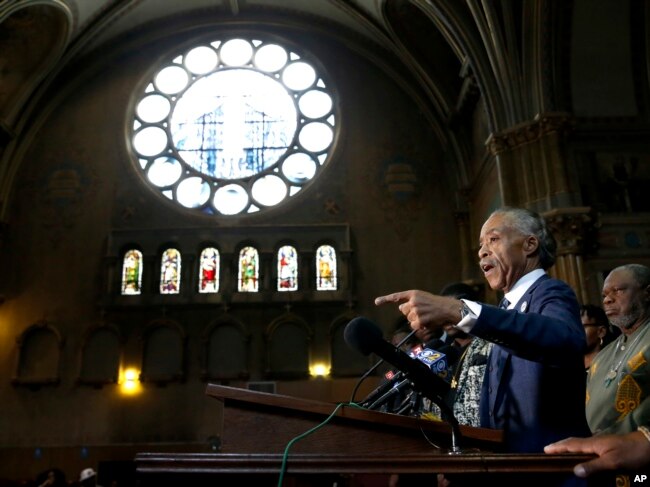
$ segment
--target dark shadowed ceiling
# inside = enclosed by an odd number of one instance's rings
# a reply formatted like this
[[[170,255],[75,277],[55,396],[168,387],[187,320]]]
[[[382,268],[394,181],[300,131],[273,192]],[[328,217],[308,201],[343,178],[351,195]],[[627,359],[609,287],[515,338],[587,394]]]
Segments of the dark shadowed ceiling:
[[[19,133],[26,122],[29,101],[39,90],[43,90],[69,68],[120,43],[128,43],[130,39],[145,40],[148,32],[159,32],[163,26],[171,31],[180,31],[200,28],[202,24],[213,25],[217,22],[250,22],[262,18],[267,22],[299,24],[306,28],[323,30],[342,39],[354,39],[356,45],[366,45],[368,54],[404,78],[411,78],[444,120],[451,116],[462,88],[462,61],[429,17],[435,13],[426,2],[413,2],[406,0],[51,0],[47,1],[7,0],[0,4],[0,122],[5,143]],[[431,66],[445,65],[445,69],[433,70]]]

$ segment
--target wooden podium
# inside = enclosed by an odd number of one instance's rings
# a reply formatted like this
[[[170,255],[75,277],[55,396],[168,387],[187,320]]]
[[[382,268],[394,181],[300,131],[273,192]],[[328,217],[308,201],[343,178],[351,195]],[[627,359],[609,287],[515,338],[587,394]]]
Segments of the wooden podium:
[[[525,472],[548,473],[571,472],[574,465],[590,457],[582,455],[509,454],[499,453],[502,431],[461,426],[460,453],[450,453],[452,427],[444,423],[356,408],[317,401],[209,384],[205,393],[223,404],[223,431],[219,453],[141,453],[136,456],[136,469],[140,486],[179,485],[229,485],[246,480],[256,481],[258,485],[275,485],[282,468],[285,451],[290,442],[299,437],[289,448],[285,471],[287,478],[285,485],[300,486],[332,485],[355,486],[354,475],[424,474],[447,473],[479,474]]]

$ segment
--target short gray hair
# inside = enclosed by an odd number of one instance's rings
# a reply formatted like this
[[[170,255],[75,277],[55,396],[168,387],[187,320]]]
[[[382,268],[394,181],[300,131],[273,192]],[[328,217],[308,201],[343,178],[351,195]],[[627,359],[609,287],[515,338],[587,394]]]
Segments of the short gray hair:
[[[513,228],[524,235],[532,235],[536,237],[539,243],[538,254],[541,267],[545,270],[553,266],[556,260],[557,243],[554,237],[548,228],[543,217],[536,212],[522,208],[504,207],[494,211],[490,216],[499,215],[505,217]]]
[[[650,286],[650,268],[646,266],[641,264],[632,263],[628,264],[622,265],[612,270],[612,272],[621,270],[625,271],[629,271],[632,275],[634,279],[639,285],[643,289]]]

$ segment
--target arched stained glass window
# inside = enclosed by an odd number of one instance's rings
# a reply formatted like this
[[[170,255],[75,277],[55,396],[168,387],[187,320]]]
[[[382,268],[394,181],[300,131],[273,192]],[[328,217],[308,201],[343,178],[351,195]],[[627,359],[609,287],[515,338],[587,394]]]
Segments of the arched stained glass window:
[[[141,252],[134,249],[126,251],[123,261],[122,272],[121,295],[137,295],[141,294],[142,271],[143,265],[143,257]]]
[[[239,292],[257,292],[259,288],[259,258],[258,251],[253,247],[248,246],[241,249],[239,259],[239,271],[238,288]]]
[[[316,260],[317,290],[321,291],[336,290],[337,288],[337,268],[336,251],[332,246],[326,245],[322,245],[317,249],[316,256]]]
[[[209,247],[203,250],[200,255],[199,274],[199,293],[215,293],[219,291],[220,257],[219,251],[215,248]]]
[[[178,294],[180,290],[181,262],[181,254],[177,249],[169,248],[163,252],[161,262],[160,287],[160,294]]]
[[[278,249],[277,260],[278,283],[277,290],[280,291],[296,291],[298,288],[298,257],[295,247],[286,245]]]

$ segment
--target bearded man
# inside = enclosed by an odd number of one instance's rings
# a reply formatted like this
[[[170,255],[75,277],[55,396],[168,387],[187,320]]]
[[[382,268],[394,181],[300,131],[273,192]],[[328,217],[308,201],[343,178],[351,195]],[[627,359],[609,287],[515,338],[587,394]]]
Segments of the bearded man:
[[[650,267],[638,264],[629,264],[618,267],[611,271],[605,280],[602,293],[604,310],[610,322],[621,330],[620,336],[601,351],[592,362],[587,378],[586,414],[589,426],[594,434],[591,438],[569,438],[549,445],[544,449],[548,453],[594,453],[599,456],[593,460],[576,465],[573,472],[583,478],[602,471],[618,471],[647,472],[650,464],[650,381]],[[616,485],[631,485],[628,475],[620,475],[616,480]]]
[[[628,433],[634,431],[640,426],[650,425],[650,403],[647,399],[650,389],[650,325],[650,268],[637,264],[629,264],[618,267],[610,272],[603,285],[603,307],[610,322],[621,330],[621,335],[601,351],[593,361],[587,379],[586,415],[591,430],[593,434],[612,433]]]

